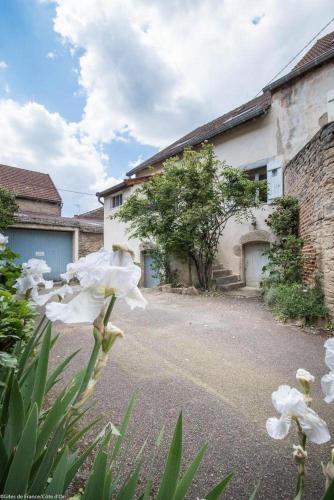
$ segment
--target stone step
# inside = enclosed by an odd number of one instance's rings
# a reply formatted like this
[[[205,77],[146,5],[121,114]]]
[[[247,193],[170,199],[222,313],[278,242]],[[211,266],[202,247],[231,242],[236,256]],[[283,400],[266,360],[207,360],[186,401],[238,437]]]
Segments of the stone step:
[[[219,270],[223,269],[223,266],[220,264],[215,264],[212,266],[212,270],[214,270],[212,271]]]
[[[242,281],[236,281],[236,282],[223,285],[218,285],[217,283],[217,288],[218,290],[227,292],[233,290],[237,290],[235,289],[241,288],[245,286],[245,283]]]
[[[230,274],[232,275],[223,276],[216,278],[215,281],[217,286],[220,285],[226,285],[232,283],[239,282],[240,280],[240,275]]]
[[[232,274],[232,272],[233,271],[221,268],[220,269],[214,270],[213,270],[212,274],[214,279],[220,277],[224,276],[228,276]]]

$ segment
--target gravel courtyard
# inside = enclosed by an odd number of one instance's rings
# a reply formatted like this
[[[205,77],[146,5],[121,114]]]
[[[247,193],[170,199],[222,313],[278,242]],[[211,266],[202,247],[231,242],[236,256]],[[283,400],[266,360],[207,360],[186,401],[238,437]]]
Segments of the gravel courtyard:
[[[130,463],[147,437],[149,449],[162,424],[167,423],[165,438],[169,438],[179,412],[184,411],[184,456],[187,463],[203,443],[209,442],[207,454],[189,496],[192,500],[200,497],[216,482],[229,472],[234,472],[234,476],[224,497],[228,499],[247,499],[260,479],[259,499],[289,499],[293,497],[295,469],[292,459],[292,444],[298,441],[294,430],[285,441],[273,441],[266,433],[265,422],[268,417],[277,415],[271,403],[271,393],[282,383],[295,384],[296,368],[305,368],[316,376],[315,391],[319,394],[320,378],[327,370],[324,361],[323,337],[306,333],[298,328],[278,323],[258,300],[227,297],[189,297],[147,290],[145,295],[149,303],[147,309],[131,311],[123,301],[117,301],[111,321],[124,330],[126,338],[116,343],[93,398],[95,404],[89,415],[103,415],[103,420],[118,424],[131,394],[137,392],[137,402],[130,432],[132,439],[125,462]],[[56,328],[62,335],[55,349],[53,363],[67,353],[82,348],[72,363],[70,372],[80,369],[87,357],[92,343],[91,327],[87,325],[66,326],[57,322]],[[309,447],[309,469],[315,479],[307,488],[306,499],[320,499],[324,482],[320,467],[320,460],[328,460],[330,447],[329,444],[319,447],[315,445]],[[315,398],[313,406],[328,423],[334,433],[334,406],[326,405],[321,399]],[[162,447],[157,458],[156,468],[162,467],[167,447]]]

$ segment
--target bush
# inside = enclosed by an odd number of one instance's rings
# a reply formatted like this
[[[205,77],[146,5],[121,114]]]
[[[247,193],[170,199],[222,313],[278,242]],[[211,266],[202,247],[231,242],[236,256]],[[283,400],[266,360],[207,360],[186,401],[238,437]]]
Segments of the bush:
[[[317,319],[327,317],[327,310],[323,300],[323,295],[320,284],[318,282],[313,286],[297,283],[289,284],[285,285],[281,284],[270,288],[265,291],[265,301],[281,319],[304,319],[307,324]]]
[[[280,284],[289,284],[302,282],[303,274],[303,264],[305,259],[302,253],[303,244],[303,240],[298,237],[298,227],[299,219],[298,214],[299,208],[298,201],[289,195],[275,200],[273,204],[276,210],[268,216],[267,223],[277,238],[277,241],[271,245],[270,249],[264,252],[268,259],[268,263],[263,269],[265,276],[262,283],[262,287],[266,288]]]
[[[0,351],[11,352],[17,341],[21,341],[25,342],[33,332],[34,320],[36,313],[27,300],[17,300],[10,292],[0,289],[0,315],[1,319],[0,326]]]
[[[20,275],[22,270],[21,266],[15,263],[15,260],[18,256],[7,247],[0,251],[0,353],[0,366],[15,366],[17,360],[14,351],[16,343],[20,341],[22,349],[24,344],[33,332],[34,320],[36,314],[35,310],[27,300],[15,297],[16,290],[14,286],[16,280]]]
[[[16,263],[15,261],[18,257],[18,254],[14,253],[10,248],[7,247],[0,252],[0,289],[4,289],[7,290],[13,294],[17,291],[13,287],[14,283],[21,274],[22,270],[22,266]]]

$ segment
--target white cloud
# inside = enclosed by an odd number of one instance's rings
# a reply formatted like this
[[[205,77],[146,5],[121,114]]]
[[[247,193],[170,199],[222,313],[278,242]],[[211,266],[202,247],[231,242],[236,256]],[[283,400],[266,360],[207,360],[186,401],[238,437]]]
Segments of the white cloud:
[[[54,0],[57,5],[54,28],[69,45],[70,50],[81,48],[79,81],[86,94],[86,99],[82,127],[94,140],[108,142],[124,132],[133,136],[142,143],[161,146],[208,120],[253,97],[271,78],[328,20],[332,12],[332,0],[304,0],[292,0],[282,7],[281,0],[158,0],[154,2],[145,0]]]
[[[34,102],[29,102],[23,105],[9,99],[2,99],[0,103],[0,163],[7,164],[23,168],[49,173],[58,188],[93,193],[120,180],[108,177],[106,173],[105,164],[108,159],[102,150],[96,148],[87,136],[81,134],[76,123],[67,123],[58,113],[51,113],[43,106]],[[65,214],[73,214],[75,204],[80,204],[82,211],[88,210],[97,206],[97,197],[72,194],[59,191],[65,203]]]
[[[0,62],[0,70],[6,69],[8,66],[6,62],[2,60]]]
[[[128,169],[130,170],[134,168],[144,161],[144,159],[142,155],[139,155],[136,159],[129,162],[128,165]]]
[[[50,51],[48,52],[46,57],[49,59],[54,59],[56,58],[56,54],[54,52]]]

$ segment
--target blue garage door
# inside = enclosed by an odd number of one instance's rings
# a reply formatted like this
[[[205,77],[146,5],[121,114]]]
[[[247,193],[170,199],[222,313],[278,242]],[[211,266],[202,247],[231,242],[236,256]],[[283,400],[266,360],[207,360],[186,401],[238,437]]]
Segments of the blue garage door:
[[[9,246],[12,250],[20,255],[19,260],[20,264],[31,258],[39,258],[45,260],[52,270],[45,278],[56,280],[60,278],[60,274],[65,272],[67,264],[73,260],[72,255],[72,232],[39,230],[29,229],[14,228],[6,230],[6,233],[9,238]]]

